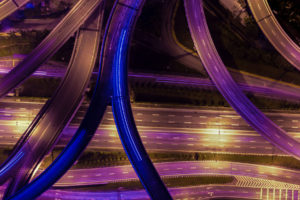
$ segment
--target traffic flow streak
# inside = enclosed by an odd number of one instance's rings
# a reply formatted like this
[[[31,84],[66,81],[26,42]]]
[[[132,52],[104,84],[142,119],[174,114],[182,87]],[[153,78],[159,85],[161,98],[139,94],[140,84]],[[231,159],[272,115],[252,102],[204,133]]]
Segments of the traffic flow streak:
[[[244,95],[227,70],[218,53],[211,38],[204,13],[202,0],[193,0],[189,1],[185,1],[185,6],[186,14],[191,34],[199,55],[209,75],[212,79],[218,89],[231,106],[258,132],[269,141],[277,147],[293,156],[297,159],[300,159],[300,143],[292,138],[287,133],[268,118]]]
[[[253,15],[255,19],[261,30],[262,30],[266,37],[277,51],[289,62],[300,71],[300,48],[287,34],[282,28],[276,19],[267,1],[268,0],[247,0],[248,4]]]
[[[0,80],[0,96],[1,98],[27,78],[45,62],[53,56],[59,49],[79,28],[86,20],[90,15],[97,7],[101,1],[99,0],[79,0],[75,5],[63,19],[34,50],[20,63]]]
[[[0,21],[2,20],[17,10],[28,2],[30,1],[28,0],[4,0],[0,2]]]
[[[63,129],[72,117],[78,106],[79,105],[95,64],[98,51],[99,40],[102,22],[101,12],[98,10],[87,22],[84,26],[80,28],[75,43],[72,58],[65,76],[57,90],[50,100],[46,103],[26,130],[18,142],[15,146],[14,151],[6,161],[1,166],[0,170],[5,172],[0,178],[1,182],[5,182],[8,176],[12,177],[12,182],[8,188],[7,195],[11,194],[27,183],[39,165],[45,155],[52,149]],[[22,158],[16,159],[22,152]]]

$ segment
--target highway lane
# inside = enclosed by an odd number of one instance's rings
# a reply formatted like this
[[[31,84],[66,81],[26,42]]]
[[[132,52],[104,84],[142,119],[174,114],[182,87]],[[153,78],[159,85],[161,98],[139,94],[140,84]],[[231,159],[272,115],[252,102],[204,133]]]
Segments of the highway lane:
[[[143,141],[148,150],[191,151],[189,152],[204,151],[246,153],[269,154],[283,154],[276,148],[249,127],[246,122],[231,109],[221,108],[217,109],[199,108],[194,107],[186,108],[176,108],[156,106],[151,104],[140,105],[134,103],[133,110],[134,116]],[[1,145],[5,146],[14,144],[24,131],[42,106],[43,102],[37,103],[31,102],[14,102],[8,101],[0,104],[0,119],[1,126],[0,131]],[[111,108],[109,107],[105,114],[102,122],[88,148],[97,149],[122,149],[114,123]],[[283,113],[284,112],[274,111],[265,114],[288,132],[293,137],[299,141],[300,125],[299,127],[300,113],[291,111]],[[63,135],[57,145],[64,146],[76,130],[84,115],[88,104],[84,103],[68,127],[64,129]]]
[[[260,28],[273,46],[283,57],[295,67],[300,70],[300,48],[287,34],[282,28],[276,19],[267,1],[268,0],[247,0],[248,4],[253,15]]]
[[[258,199],[289,199],[293,197],[298,200],[300,185],[294,184],[295,177],[298,177],[298,171],[275,167],[237,163],[207,161],[205,162],[191,162],[159,163],[155,164],[158,170],[162,176],[174,177],[181,176],[208,175],[235,175],[236,181],[225,185],[213,186],[198,186],[179,188],[168,188],[172,195],[177,198],[184,198],[198,196],[222,196],[241,197],[241,190],[245,197],[253,194]],[[101,168],[74,170],[70,170],[55,186],[57,190],[50,190],[39,199],[49,198],[53,196],[64,199],[61,195],[65,195],[66,200],[77,194],[77,199],[86,198],[91,195],[94,197],[111,199],[116,195],[121,195],[127,199],[134,199],[143,195],[143,199],[148,197],[145,191],[138,191],[139,194],[129,191],[101,192],[92,193],[63,191],[58,189],[65,186],[72,185],[83,186],[85,185],[102,184],[119,181],[133,180],[137,180],[137,177],[130,165],[126,166],[122,166]],[[295,181],[299,184],[299,179]]]
[[[283,189],[290,190],[300,190],[299,179],[299,171],[284,168],[250,164],[218,161],[192,161],[188,162],[177,162],[155,163],[155,166],[162,177],[183,177],[207,175],[211,176],[220,175],[227,175],[234,176],[235,180],[231,183],[225,184],[228,185],[249,188],[255,188],[283,190]],[[70,170],[54,185],[55,189],[62,189],[71,186],[71,187],[88,186],[111,183],[128,181],[129,180],[139,180],[130,164],[125,166],[120,166],[99,168],[83,169]],[[41,171],[37,172],[41,174]]]
[[[226,197],[258,199],[263,196],[267,200],[267,197],[273,197],[273,190],[271,189],[248,188],[239,187],[228,185],[210,185],[208,186],[196,186],[190,187],[170,188],[169,190],[173,197],[179,200],[192,200],[201,198],[202,199],[209,199],[212,197]],[[130,191],[121,189],[116,191],[104,192],[69,191],[67,190],[54,190],[52,189],[47,191],[36,199],[41,200],[51,200],[55,199],[66,200],[117,200],[121,199],[132,200],[144,200],[149,198],[145,190],[138,190]],[[281,198],[282,200],[285,199],[285,190],[275,190],[276,194],[274,199],[278,200]],[[288,198],[291,198],[292,191],[288,190]],[[294,191],[294,196],[297,200],[297,191]],[[4,188],[0,186],[0,191],[4,191]]]
[[[199,199],[206,200],[214,198],[223,199],[247,199],[282,200],[299,199],[299,190],[291,190],[268,188],[247,188],[228,185],[208,185],[206,186],[180,187],[181,188],[168,188],[173,197],[179,200],[192,200]],[[49,190],[38,199],[41,200],[51,200],[57,198],[64,200],[93,200],[97,199],[106,200],[133,199],[148,199],[145,190],[125,191],[120,190],[113,192],[87,192],[81,191],[81,192],[58,190]]]
[[[219,91],[233,108],[257,131],[270,142],[282,150],[300,160],[300,143],[291,137],[281,128],[268,118],[246,97],[232,78],[226,68],[218,54],[211,37],[209,31],[203,10],[202,1],[196,1],[192,0],[190,1],[185,1],[185,6],[188,22],[192,37],[199,55],[206,69]]]
[[[245,198],[260,199],[260,189],[256,188],[245,188],[226,185],[221,186],[215,185],[211,185],[207,186],[182,187],[178,188],[168,188],[173,197],[178,200],[185,200],[204,199],[214,197],[226,197]],[[56,198],[63,200],[71,199],[74,200],[93,200],[97,199],[106,200],[111,200],[128,199],[133,200],[149,199],[145,191],[143,190],[128,191],[124,191],[120,190],[113,192],[80,192],[57,190],[51,190],[46,192],[42,197],[38,198],[40,200],[48,200]],[[279,199],[279,194],[276,195],[276,200]],[[266,197],[265,193],[262,197]],[[281,193],[284,194],[285,190]]]
[[[222,196],[225,197],[250,197],[260,199],[289,199],[293,197],[298,200],[300,185],[294,184],[295,177],[298,177],[298,171],[275,167],[237,163],[207,161],[205,162],[187,162],[165,163],[159,163],[155,164],[158,170],[162,176],[174,177],[181,176],[208,175],[235,175],[236,181],[225,185],[195,186],[192,187],[168,188],[172,195],[177,198],[208,197]],[[147,195],[145,191],[122,191],[122,190],[111,192],[75,192],[59,190],[60,187],[64,187],[69,185],[74,186],[74,183],[78,186],[109,183],[130,180],[137,180],[137,177],[130,165],[126,166],[122,166],[91,169],[71,170],[55,185],[56,190],[49,190],[42,196],[38,199],[58,198],[65,199],[87,199],[91,197],[102,199],[113,199],[121,196],[126,199],[134,199],[138,198],[147,199]],[[299,183],[298,178],[295,182]]]
[[[28,2],[30,1],[28,0],[2,0],[4,1],[0,1],[0,21],[2,20],[17,10]]]
[[[88,83],[95,64],[97,55],[101,28],[102,28],[102,22],[103,4],[87,21],[79,30],[74,47],[73,54],[66,74],[60,85],[52,97],[44,106],[36,116],[15,147],[13,152],[7,160],[1,165],[2,173],[1,180],[6,182],[7,176],[13,177],[13,181],[10,185],[6,194],[9,195],[13,193],[21,187],[27,182],[38,167],[43,158],[49,150],[51,150],[62,130],[72,117],[73,114],[82,100],[83,94]],[[16,156],[19,156],[22,151],[22,158],[16,159]]]

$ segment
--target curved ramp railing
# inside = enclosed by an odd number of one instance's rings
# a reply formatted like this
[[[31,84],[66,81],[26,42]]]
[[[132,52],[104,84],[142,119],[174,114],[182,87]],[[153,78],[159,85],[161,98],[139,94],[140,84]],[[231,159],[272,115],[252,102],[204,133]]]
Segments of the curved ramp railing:
[[[253,128],[274,145],[282,150],[300,160],[300,144],[286,133],[284,130],[279,127],[268,118],[258,109],[252,103],[242,92],[230,75],[218,54],[211,37],[209,31],[205,17],[202,0],[191,0],[185,1],[186,17],[187,15],[188,22],[192,37],[199,55],[208,73],[218,89],[229,103]]]
[[[248,4],[253,15],[257,23],[267,38],[277,51],[289,62],[300,71],[300,48],[287,34],[282,28],[276,19],[267,1],[268,0],[247,0]]]

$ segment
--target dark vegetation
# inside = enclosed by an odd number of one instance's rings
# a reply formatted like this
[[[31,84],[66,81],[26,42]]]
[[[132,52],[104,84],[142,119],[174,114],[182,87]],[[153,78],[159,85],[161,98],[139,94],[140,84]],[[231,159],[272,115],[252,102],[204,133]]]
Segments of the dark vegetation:
[[[300,168],[300,161],[290,156],[276,155],[268,155],[246,154],[215,153],[203,152],[152,152],[148,152],[150,157],[153,162],[164,162],[187,161],[220,161],[239,162],[244,163],[275,166],[282,167],[299,170]],[[90,150],[86,150],[81,156],[77,162],[73,167],[73,169],[91,168],[124,165],[131,165],[124,151],[112,151]],[[62,149],[54,149],[45,160],[42,164],[40,168],[46,168],[50,163],[54,159],[58,156]],[[10,151],[3,155],[8,156]]]
[[[279,0],[269,0],[268,3],[269,3],[271,8],[277,19],[281,25],[287,33],[294,41],[300,45],[300,32],[299,34],[300,26],[300,1],[296,0],[287,0],[283,1]]]
[[[58,87],[61,80],[60,78],[32,78],[28,79],[19,86],[18,87],[16,90],[18,90],[18,95],[24,97],[51,97],[54,93],[55,91]]]
[[[15,54],[29,54],[49,33],[49,31],[22,31],[18,33],[13,32],[8,35],[9,36],[4,36],[0,37],[0,57],[9,56],[11,56]],[[68,62],[71,56],[74,44],[74,38],[70,38],[57,52],[51,59],[55,61]]]
[[[230,106],[225,99],[217,90],[203,89],[195,87],[189,86],[179,86],[170,85],[162,83],[140,82],[131,81],[131,90],[133,91],[131,94],[133,101],[138,102],[166,103],[167,104],[180,104],[200,106],[213,106],[230,107]],[[273,109],[294,110],[300,108],[300,104],[294,103],[289,102],[285,100],[280,100],[272,99],[264,97],[256,96],[252,94],[248,93],[247,95],[250,100],[259,108],[268,109]]]

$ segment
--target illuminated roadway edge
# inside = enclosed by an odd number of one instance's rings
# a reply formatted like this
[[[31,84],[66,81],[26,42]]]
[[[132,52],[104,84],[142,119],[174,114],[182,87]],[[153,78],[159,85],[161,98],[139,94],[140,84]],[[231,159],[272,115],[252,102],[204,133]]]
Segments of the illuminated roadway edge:
[[[257,23],[267,38],[270,42],[281,55],[291,64],[299,70],[300,70],[300,49],[298,45],[290,38],[282,28],[276,19],[267,1],[268,0],[246,0],[254,17]]]
[[[123,18],[122,22],[126,25],[121,26],[121,30],[128,31],[127,40],[129,40],[129,32],[133,28],[139,9],[142,5],[144,1],[129,1],[129,7],[126,5],[127,1],[123,2],[124,1],[118,2],[116,1],[109,18],[105,32],[104,40],[103,40],[100,61],[100,71],[92,100],[85,117],[75,135],[61,154],[39,177],[19,191],[13,197],[9,197],[9,199],[32,199],[36,197],[46,190],[58,180],[73,164],[91,139],[101,120],[107,105],[109,101],[110,85],[111,70],[106,67],[102,67],[104,46],[108,51],[111,46],[109,42],[106,48],[106,40],[109,26],[111,23],[111,18],[115,15],[116,7],[121,5],[121,11],[125,11],[130,19]],[[143,179],[142,181],[151,197],[155,199],[159,199],[162,197],[165,199],[171,199],[169,194],[152,164],[148,156],[146,156],[146,160],[144,157],[139,164],[147,160],[150,161],[150,167],[145,165],[138,165],[137,168],[144,167],[144,171],[140,171],[139,177],[150,174],[152,175],[156,173],[156,176],[146,177],[149,179]],[[122,40],[118,41],[120,37],[116,38],[119,44],[116,48],[122,46],[122,52],[127,54],[128,46],[123,47],[129,42],[124,40],[125,34]],[[121,56],[119,51],[115,51],[116,55]],[[146,187],[149,183],[153,188]],[[123,56],[122,59],[126,58],[128,56]],[[118,22],[117,18],[113,19]],[[143,147],[141,143],[139,147]],[[153,172],[149,172],[149,168]],[[123,61],[124,66],[127,67]],[[125,77],[128,74],[124,74]],[[118,100],[114,103],[118,103]],[[142,152],[136,152],[140,154]],[[122,3],[118,5],[117,3]],[[120,59],[116,59],[121,61]]]
[[[233,108],[259,133],[277,147],[289,154],[290,154],[300,161],[300,143],[289,136],[287,134],[284,130],[279,127],[268,118],[258,109],[255,106],[242,92],[230,75],[218,54],[211,37],[209,31],[205,17],[202,4],[203,4],[202,0],[190,0],[185,2],[185,7],[187,19],[191,34],[197,50],[200,57],[209,75],[220,92]]]
[[[27,183],[38,167],[44,156],[52,149],[66,124],[69,122],[81,101],[83,93],[88,83],[96,61],[102,25],[102,16],[103,10],[100,13],[99,9],[103,9],[103,7],[101,7],[88,19],[86,24],[81,27],[77,35],[72,57],[66,74],[57,90],[48,102],[44,106],[26,131],[16,145],[14,151],[1,167],[0,172],[2,172],[0,176],[1,183],[5,182],[8,178],[9,175],[13,180],[8,188],[6,195],[12,194]]]
[[[30,1],[28,0],[5,0],[0,2],[0,21],[2,20],[17,10],[28,2]]]

